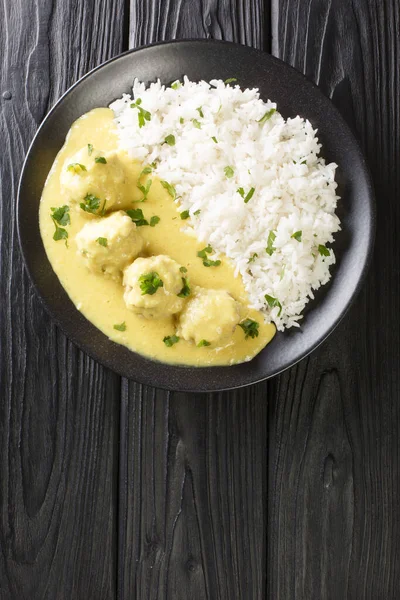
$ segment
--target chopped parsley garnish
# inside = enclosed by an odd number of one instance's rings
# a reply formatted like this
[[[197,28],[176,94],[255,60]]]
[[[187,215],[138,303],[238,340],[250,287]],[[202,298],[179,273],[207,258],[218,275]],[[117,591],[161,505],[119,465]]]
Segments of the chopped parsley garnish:
[[[144,218],[143,211],[140,209],[130,209],[126,211],[126,212],[133,222],[138,226],[136,227],[149,225],[148,221]]]
[[[196,110],[198,111],[200,117],[203,118],[204,118],[204,114],[202,110],[202,107],[198,107]]]
[[[180,338],[178,336],[174,335],[170,336],[167,336],[163,338],[163,340],[164,344],[168,347],[171,347],[178,342],[179,342]]]
[[[201,209],[196,210],[193,214],[194,216],[198,216],[201,212]]]
[[[115,330],[123,332],[125,331],[127,327],[125,322],[123,322],[119,324],[114,324],[113,327]]]
[[[179,294],[178,293],[178,297],[185,298],[189,296],[191,292],[188,282],[187,278],[182,277],[182,282],[183,286]]]
[[[87,170],[86,166],[80,163],[72,163],[67,166],[67,171],[73,172],[75,173],[79,173]]]
[[[182,124],[184,123],[184,118],[182,117],[181,116],[179,120],[181,125]]]
[[[87,146],[88,148],[88,154],[90,157],[93,151],[93,145],[89,143]]]
[[[203,259],[203,265],[206,267],[218,266],[221,264],[221,260],[216,260],[214,261],[208,258],[207,254],[209,254],[213,252],[212,246],[208,246],[203,249],[197,252],[198,257]]]
[[[276,111],[276,109],[274,108],[272,108],[266,112],[261,119],[258,120],[258,123],[263,124],[271,118],[272,116]]]
[[[67,243],[68,236],[68,232],[64,227],[60,227],[60,225],[65,226],[70,224],[69,206],[65,205],[57,208],[52,206],[51,210],[51,217],[55,226],[55,231],[53,235],[53,241],[65,240],[66,245],[68,248],[68,241]]]
[[[307,160],[306,159],[304,160],[300,163],[302,165],[306,165],[307,164]]]
[[[164,141],[166,143],[170,146],[174,146],[176,141],[175,138],[176,137],[172,134],[171,134],[167,136]]]
[[[321,256],[330,256],[330,250],[325,246],[320,244],[319,246],[318,244],[318,251]]]
[[[207,254],[209,254],[213,252],[213,250],[211,246],[208,246],[197,252],[197,256],[204,259],[207,258]]]
[[[152,173],[152,167],[150,166],[146,166],[141,172],[139,175],[136,186],[142,192],[143,196],[140,202],[142,202],[146,201],[150,188],[152,184],[152,180],[151,179],[147,180],[146,184],[144,186],[141,182],[141,178]]]
[[[253,255],[249,258],[248,263],[252,263],[256,261],[255,260],[258,256],[258,254],[257,253],[253,253]]]
[[[267,246],[266,251],[269,256],[271,256],[274,252],[276,248],[273,245],[274,242],[276,238],[276,233],[275,235],[274,231],[270,231],[268,237],[267,242]]]
[[[187,268],[183,266],[181,266],[179,270],[181,271],[179,272],[186,273],[187,273]]]
[[[214,136],[213,135],[211,139],[215,142],[213,143],[218,143],[218,141],[216,137]]]
[[[58,224],[63,226],[68,225],[70,224],[70,220],[69,207],[66,205],[57,208],[53,207],[51,209],[52,213],[51,215],[52,219],[58,223]]]
[[[163,287],[163,282],[157,272],[153,271],[142,275],[139,278],[140,288],[142,291],[142,295],[153,295],[157,292],[158,288]]]
[[[151,119],[151,113],[143,108],[141,105],[142,100],[139,97],[135,102],[130,104],[131,109],[132,108],[136,108],[138,111],[138,120],[139,128],[142,128],[146,123],[146,121],[150,121]]]
[[[243,188],[241,186],[237,191],[243,199],[245,203],[248,203],[249,201],[253,196],[255,192],[255,188],[253,187],[251,188],[247,194],[245,194],[245,192]]]
[[[100,237],[96,240],[101,246],[106,247],[108,246],[108,242],[107,238],[103,237]]]
[[[92,194],[87,194],[84,198],[84,202],[80,203],[80,208],[87,213],[96,214],[100,206],[101,202],[99,198]],[[103,207],[100,214],[104,214],[105,202],[107,201],[104,201],[104,203]]]
[[[230,166],[226,166],[224,169],[225,176],[228,178],[232,178],[234,174],[234,169]]]
[[[174,201],[176,197],[176,191],[174,187],[166,181],[165,180],[161,180],[160,182],[161,184],[167,191],[172,198]]]
[[[151,227],[155,227],[160,221],[160,217],[156,215],[155,215],[150,218],[150,225]]]
[[[278,317],[279,317],[282,311],[282,306],[278,299],[271,296],[267,294],[265,294],[265,299],[267,302],[270,308],[278,307],[279,308]]]
[[[296,241],[301,242],[302,240],[302,231],[300,230],[291,235],[291,238],[295,239]]]
[[[200,341],[197,345],[197,347],[203,347],[210,346],[211,344],[211,343],[204,339]]]
[[[100,164],[107,164],[107,161],[105,157],[101,156],[100,157],[96,157],[95,159],[95,163]]]
[[[229,84],[235,82],[237,82],[237,78],[231,77],[233,78],[229,78],[224,81],[225,84]]]
[[[188,210],[186,210],[180,213],[180,218],[183,220],[185,220],[189,218],[190,216],[190,214]]]
[[[171,88],[175,90],[176,90],[181,87],[181,82],[178,80],[177,80],[171,84]]]
[[[243,330],[245,334],[245,339],[258,337],[259,333],[258,328],[259,330],[259,323],[253,320],[248,318],[243,321],[244,322],[239,323],[239,325]]]
[[[201,125],[199,121],[198,120],[193,118],[193,119],[190,120],[192,121],[195,128],[201,129]]]
[[[203,265],[206,267],[211,267],[218,266],[221,264],[221,260],[216,260],[214,261],[210,259],[207,258],[203,260]]]

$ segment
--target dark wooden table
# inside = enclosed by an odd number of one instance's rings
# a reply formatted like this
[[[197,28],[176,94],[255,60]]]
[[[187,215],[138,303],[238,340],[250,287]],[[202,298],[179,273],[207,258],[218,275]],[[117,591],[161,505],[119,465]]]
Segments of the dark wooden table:
[[[4,0],[0,7],[1,79],[0,330],[0,600],[107,600],[148,599],[189,600],[400,599],[400,367],[399,362],[400,84],[400,4],[394,0],[148,0]],[[154,41],[186,37],[228,39],[269,51],[303,71],[331,97],[358,136],[367,157],[376,188],[378,216],[376,249],[370,275],[355,305],[329,340],[314,354],[278,378],[237,392],[204,396],[168,393],[123,380],[94,362],[72,345],[50,320],[28,282],[19,251],[15,220],[16,189],[23,158],[37,127],[58,97],[86,71],[124,50]]]

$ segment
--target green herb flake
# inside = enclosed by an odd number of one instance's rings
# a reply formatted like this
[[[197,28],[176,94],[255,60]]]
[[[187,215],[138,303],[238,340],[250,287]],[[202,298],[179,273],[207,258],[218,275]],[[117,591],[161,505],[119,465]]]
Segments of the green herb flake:
[[[174,146],[176,142],[175,137],[173,134],[171,134],[167,136],[164,141],[166,143],[170,146]]]
[[[168,347],[171,347],[178,342],[179,342],[180,338],[178,336],[174,335],[170,336],[167,336],[163,338],[163,340],[164,344]]]
[[[126,331],[127,327],[125,322],[123,322],[119,324],[114,324],[113,327],[115,330],[123,332]]]
[[[320,244],[319,246],[318,244],[318,251],[321,256],[330,256],[330,250],[325,246]]]
[[[146,201],[152,184],[152,180],[150,179],[148,180],[147,181],[145,185],[144,185],[139,182],[138,181],[137,188],[142,192],[143,196],[141,200],[140,201],[140,202],[144,202]]]
[[[66,229],[58,227],[57,223],[56,223],[53,218],[53,221],[55,225],[55,231],[53,235],[53,240],[57,241],[61,240],[65,240],[66,242],[66,246],[68,246],[67,241],[68,237],[68,233]]]
[[[296,241],[301,242],[302,240],[302,231],[300,230],[291,235],[291,238],[295,239]]]
[[[130,209],[126,211],[127,214],[136,225],[137,227],[141,226],[145,226],[149,225],[148,221],[144,218],[143,211],[140,209]]]
[[[251,200],[254,195],[254,192],[257,190],[254,188],[250,188],[246,195],[243,199],[245,204],[246,204]]]
[[[237,82],[237,78],[231,77],[233,78],[229,78],[224,81],[225,84],[229,84],[235,82]]]
[[[198,111],[200,117],[203,118],[204,118],[204,114],[202,110],[202,107],[198,107],[196,110]]]
[[[88,150],[88,154],[90,157],[93,151],[93,145],[89,143],[87,146]]]
[[[181,116],[179,120],[180,124],[183,124],[184,122],[184,118],[182,117]]]
[[[148,111],[142,108],[141,103],[141,98],[137,98],[136,102],[130,104],[131,109],[132,108],[136,108],[138,111],[138,120],[139,128],[142,128],[146,123],[146,121],[150,121],[151,119],[151,113]]]
[[[142,295],[154,295],[159,288],[163,287],[163,282],[160,277],[158,273],[153,271],[142,275],[139,278],[140,289],[142,290]]]
[[[179,89],[181,86],[181,82],[178,80],[177,80],[171,84],[171,88],[175,90]]]
[[[150,225],[151,227],[155,227],[160,221],[160,217],[156,215],[155,215],[150,218]]]
[[[267,302],[270,308],[278,307],[279,308],[278,317],[281,315],[282,310],[282,306],[278,299],[271,296],[267,294],[265,294],[265,299]]]
[[[101,202],[99,198],[92,194],[85,194],[87,195],[83,198],[84,202],[80,203],[80,208],[85,212],[93,214],[97,214],[97,212],[100,206]],[[105,202],[103,206],[102,212],[104,212]]]
[[[218,142],[217,138],[214,136],[212,136],[211,140],[212,138],[213,142],[217,144]]]
[[[201,129],[201,123],[196,119],[195,118],[191,119],[191,120],[195,128],[200,129]]]
[[[207,254],[211,254],[213,251],[212,247],[208,245],[208,246],[197,252],[197,256],[201,258],[205,259],[207,258]]]
[[[234,175],[234,169],[230,166],[226,166],[224,169],[225,176],[228,178],[232,178]]]
[[[255,261],[258,256],[258,254],[257,253],[253,253],[253,254],[248,260],[248,264],[251,263],[255,262]]]
[[[274,242],[276,238],[276,233],[275,235],[274,231],[270,231],[268,237],[267,242],[267,246],[266,251],[269,256],[273,256],[272,255],[276,249],[273,245]]]
[[[198,216],[201,212],[201,209],[196,210],[193,214],[194,216]]]
[[[145,167],[144,168],[139,175],[138,179],[138,183],[143,176],[144,176],[152,173],[152,169],[155,168],[154,163],[151,165],[149,165]]]
[[[276,109],[274,108],[272,108],[266,112],[257,122],[261,124],[263,124],[271,118],[272,116],[276,111]]]
[[[206,347],[211,345],[211,343],[204,339],[200,341],[197,345],[197,347]]]
[[[96,241],[102,246],[104,247],[108,247],[108,242],[107,238],[102,237],[98,237]]]
[[[180,218],[183,220],[185,220],[189,218],[190,216],[190,214],[188,210],[186,210],[180,213]]]
[[[244,322],[239,323],[239,325],[243,330],[245,334],[245,339],[258,337],[259,333],[259,323],[253,320],[248,318],[243,321]]]
[[[161,180],[160,182],[161,184],[167,191],[174,201],[176,198],[176,191],[174,187],[166,181],[165,180]]]
[[[191,292],[190,287],[188,283],[188,279],[183,277],[182,278],[182,282],[183,286],[179,294],[178,293],[178,297],[185,298],[189,296]]]
[[[214,261],[210,259],[207,258],[203,260],[203,265],[206,267],[215,267],[220,266],[221,262],[221,260],[216,260]]]
[[[80,163],[72,163],[67,166],[67,171],[77,173],[77,174],[81,172],[86,172],[87,170],[86,166]]]
[[[58,223],[58,224],[63,226],[68,225],[70,224],[70,220],[69,207],[66,205],[59,207],[52,207],[51,209],[52,213],[51,215],[52,219]]]
[[[100,157],[96,157],[95,159],[95,163],[100,164],[107,164],[107,161],[105,157],[101,156]]]
[[[186,273],[187,273],[187,268],[183,266],[181,266],[179,270],[181,271],[179,272]]]

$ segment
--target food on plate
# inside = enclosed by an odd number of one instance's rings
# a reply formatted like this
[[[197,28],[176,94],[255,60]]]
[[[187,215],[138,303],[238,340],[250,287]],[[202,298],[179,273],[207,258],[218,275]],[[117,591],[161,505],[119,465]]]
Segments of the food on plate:
[[[46,181],[40,208],[40,229],[48,257],[67,293],[81,312],[111,339],[149,357],[166,362],[199,366],[230,365],[250,360],[273,338],[275,331],[300,326],[303,310],[318,288],[328,282],[335,257],[331,244],[341,225],[335,211],[338,199],[334,164],[327,164],[320,154],[321,147],[312,124],[299,116],[285,120],[271,101],[264,102],[256,89],[242,89],[234,80],[192,83],[186,77],[165,87],[159,81],[148,86],[135,79],[132,95],[125,94],[106,109],[95,109],[78,120],[71,129]]]
[[[181,266],[168,256],[160,255],[143,258],[138,258],[124,270],[123,284],[125,289],[124,296],[125,303],[129,309],[147,318],[163,318],[173,315],[182,311],[186,298],[190,293],[186,278],[182,276]]]
[[[216,289],[207,289],[196,287],[180,314],[177,335],[188,341],[192,341],[198,346],[217,346],[230,338],[240,320],[240,309],[238,303],[226,290]]]
[[[90,271],[120,281],[123,271],[139,254],[143,248],[144,242],[135,224],[129,216],[123,211],[116,211],[107,216],[87,222],[77,234],[75,240],[79,255]]]

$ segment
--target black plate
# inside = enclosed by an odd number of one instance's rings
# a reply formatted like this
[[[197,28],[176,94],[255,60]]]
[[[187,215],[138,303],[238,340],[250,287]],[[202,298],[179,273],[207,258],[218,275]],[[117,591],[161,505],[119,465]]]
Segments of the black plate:
[[[215,41],[182,41],[155,45],[129,52],[111,60],[92,71],[66,92],[47,116],[38,131],[30,147],[21,176],[18,198],[18,220],[20,243],[27,268],[34,286],[48,310],[69,338],[91,356],[118,373],[143,383],[174,390],[191,391],[211,391],[236,388],[257,382],[277,374],[291,366],[311,352],[332,332],[346,312],[358,291],[370,258],[374,234],[374,207],[372,187],[365,161],[351,132],[331,102],[311,83],[299,73],[274,57],[243,46]],[[197,368],[177,367],[151,361],[111,341],[78,312],[62,287],[48,260],[41,240],[38,223],[39,202],[46,177],[72,123],[84,113],[96,107],[105,106],[131,88],[135,76],[148,83],[159,77],[166,85],[185,74],[193,80],[236,77],[242,87],[259,87],[263,99],[276,101],[280,112],[286,117],[299,114],[309,119],[318,130],[325,158],[339,164],[338,179],[342,198],[339,210],[343,231],[336,236],[335,250],[337,261],[331,282],[321,290],[315,301],[311,303],[301,328],[277,334],[273,341],[252,362],[232,367]]]

